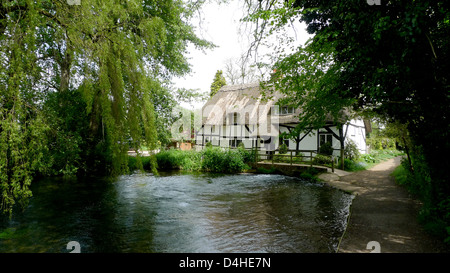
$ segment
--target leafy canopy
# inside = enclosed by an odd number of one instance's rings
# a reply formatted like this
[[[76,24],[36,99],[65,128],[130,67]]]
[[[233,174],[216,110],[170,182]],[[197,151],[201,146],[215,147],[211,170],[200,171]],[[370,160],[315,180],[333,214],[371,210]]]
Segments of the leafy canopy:
[[[390,122],[406,124],[413,145],[422,152],[420,158],[426,164],[431,185],[430,197],[442,215],[450,215],[448,173],[450,145],[449,138],[450,127],[449,118],[450,108],[450,1],[425,0],[421,1],[410,0],[380,1],[380,5],[369,5],[368,1],[354,0],[339,1],[319,0],[295,0],[277,1],[267,0],[257,1],[247,0],[249,14],[244,20],[255,24],[255,45],[263,41],[266,36],[289,24],[293,19],[306,23],[307,31],[315,36],[305,45],[297,47],[288,42],[294,52],[289,54],[274,50],[274,61],[273,68],[277,70],[270,83],[288,95],[288,102],[302,108],[300,129],[323,124],[329,116],[338,122],[343,108],[354,109],[370,116],[376,115]]]
[[[37,174],[74,174],[99,170],[117,174],[128,170],[126,153],[129,148],[139,148],[142,144],[153,150],[157,142],[157,131],[155,125],[155,97],[164,92],[162,83],[168,81],[175,75],[182,75],[190,71],[190,66],[185,56],[189,43],[201,48],[211,47],[210,43],[197,37],[189,21],[193,14],[204,1],[152,0],[107,1],[85,0],[80,1],[81,5],[69,5],[67,1],[33,0],[6,1],[0,3],[0,121],[0,178],[1,210],[10,212],[16,200],[26,200],[31,194],[29,187],[33,176]]]

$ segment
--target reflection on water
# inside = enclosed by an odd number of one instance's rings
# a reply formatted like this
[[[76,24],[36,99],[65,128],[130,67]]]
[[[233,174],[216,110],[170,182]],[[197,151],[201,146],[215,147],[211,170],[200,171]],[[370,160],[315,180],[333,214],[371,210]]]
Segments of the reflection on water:
[[[11,219],[4,218],[0,219],[0,252],[70,252],[66,248],[68,241],[80,242],[82,252],[334,252],[345,225],[352,196],[323,185],[280,175],[244,175],[180,174],[172,173],[155,177],[151,174],[137,174],[122,176],[112,182],[105,179],[93,179],[82,181],[70,181],[51,178],[39,181],[32,185],[33,195],[29,206],[24,212],[16,211]]]

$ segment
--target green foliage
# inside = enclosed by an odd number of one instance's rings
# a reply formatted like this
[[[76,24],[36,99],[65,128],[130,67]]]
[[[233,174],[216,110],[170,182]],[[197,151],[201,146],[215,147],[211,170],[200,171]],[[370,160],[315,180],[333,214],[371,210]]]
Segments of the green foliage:
[[[364,162],[369,163],[376,163],[376,160],[373,154],[365,154],[361,155],[361,158]]]
[[[323,154],[318,154],[314,157],[313,162],[313,164],[321,165],[326,164],[331,164],[332,160],[331,156]]]
[[[400,185],[406,185],[409,183],[408,178],[408,173],[407,169],[408,167],[405,168],[405,164],[404,160],[403,160],[401,165],[398,166],[391,175],[395,178],[397,184],[398,183]]]
[[[164,170],[181,169],[183,160],[186,155],[186,153],[180,150],[175,149],[171,149],[169,150],[162,151],[156,154],[156,158],[158,166],[159,169]]]
[[[321,144],[319,149],[319,153],[323,155],[331,155],[333,154],[333,150],[331,142],[327,142],[322,144]]]
[[[201,156],[202,157],[201,153],[192,150],[186,151],[175,149],[169,149],[171,150],[162,151],[156,154],[156,158],[158,169],[163,170],[175,170],[179,169],[189,171],[198,171],[202,169],[201,160],[202,162]]]
[[[49,128],[46,140],[48,141],[48,151],[45,158],[51,166],[50,173],[44,173],[47,175],[75,175],[80,168],[86,171],[87,167],[82,159],[85,159],[87,148],[87,137],[86,133],[89,127],[88,120],[88,116],[86,112],[86,104],[82,96],[78,91],[69,91],[58,93],[53,93],[49,94],[43,108],[44,115]]]
[[[218,70],[215,75],[213,81],[211,85],[210,97],[214,96],[220,89],[221,87],[226,85],[226,80],[223,75],[223,72],[220,70]]]
[[[237,152],[239,153],[244,163],[247,164],[254,161],[255,157],[256,149],[254,150],[246,150],[244,144],[241,142],[238,146]]]
[[[413,156],[414,167],[411,166],[408,160],[404,159],[399,167],[398,166],[392,174],[398,184],[404,186],[411,193],[422,201],[423,205],[421,209],[419,218],[427,231],[434,235],[443,239],[446,243],[450,244],[450,199],[448,196],[443,198],[437,203],[433,197],[433,189],[427,165],[424,160],[420,155],[415,153]]]
[[[348,171],[358,171],[367,169],[380,162],[405,154],[401,151],[395,150],[374,150],[369,154],[361,154],[358,160],[347,158],[344,159],[344,169]]]
[[[139,170],[143,170],[150,171],[154,173],[158,173],[155,171],[157,168],[156,156],[152,154],[152,156],[139,157],[139,158],[135,156],[128,156],[128,169],[131,171]]]
[[[158,168],[161,170],[174,170],[178,169],[190,171],[203,171],[223,173],[234,173],[243,171],[249,168],[247,164],[252,158],[251,152],[240,149],[234,149],[224,150],[218,147],[212,147],[199,151],[184,151],[173,149],[159,152],[156,156]]]
[[[353,161],[357,161],[359,159],[360,155],[360,154],[359,150],[357,146],[354,142],[353,140],[348,140],[344,148],[344,157]]]
[[[317,169],[313,168],[308,168],[300,174],[300,177],[306,179],[310,181],[319,181],[318,177],[316,176],[320,173],[319,172]]]
[[[169,106],[172,102],[164,98],[166,93],[163,87],[173,76],[179,76],[191,71],[185,54],[189,44],[202,48],[212,47],[211,43],[197,37],[189,21],[203,1],[194,3],[179,1],[108,1],[82,0],[80,5],[69,5],[64,1],[37,0],[33,1],[8,1],[0,5],[0,54],[2,61],[0,68],[0,187],[0,210],[10,213],[16,201],[23,204],[31,194],[29,187],[34,175],[69,175],[99,172],[115,175],[128,171],[127,148],[144,145],[152,150],[156,148],[158,137],[165,143],[170,138],[159,129],[170,123],[161,111],[155,112],[155,106],[164,101]]]
[[[232,173],[239,172],[247,168],[248,168],[244,162],[243,153],[236,149],[223,150],[220,148],[216,147],[214,148],[206,149],[203,153],[203,157],[202,168],[208,171],[215,172]]]
[[[268,169],[263,167],[258,167],[256,170],[257,173],[268,174],[273,174],[277,173],[277,172],[276,168],[272,167]]]
[[[288,151],[288,145],[287,147],[286,143],[282,143],[279,147],[279,153],[282,154],[286,154]]]
[[[429,193],[434,207],[445,201],[450,194],[448,167],[450,163],[448,156],[440,157],[436,155],[450,153],[450,134],[448,116],[450,69],[450,25],[449,21],[450,7],[447,1],[426,0],[422,1],[382,1],[380,6],[368,5],[366,1],[343,1],[313,0],[299,0],[274,2],[263,0],[259,1],[247,1],[249,13],[245,20],[255,23],[255,46],[270,34],[276,33],[290,22],[299,19],[307,25],[307,31],[315,36],[304,46],[298,47],[293,53],[287,54],[275,48],[271,57],[278,60],[274,66],[277,71],[268,85],[285,93],[290,104],[302,108],[302,118],[299,125],[300,129],[321,127],[330,117],[336,122],[345,117],[342,108],[359,110],[371,115],[375,114],[390,122],[405,125],[398,134],[391,131],[405,148],[412,169],[416,171],[419,156],[411,150],[418,146],[427,167],[419,172],[424,187],[430,187]],[[369,141],[373,150],[394,148],[394,143],[382,138]],[[287,40],[287,46],[292,46],[291,40]]]
[[[386,125],[385,129],[377,128],[378,123],[373,123],[372,128],[372,132],[368,135],[366,139],[366,143],[370,149],[375,150],[380,150],[385,149],[390,150],[395,149],[395,145],[399,140],[399,135],[398,130],[403,130],[399,127],[402,125],[394,125],[390,123]]]

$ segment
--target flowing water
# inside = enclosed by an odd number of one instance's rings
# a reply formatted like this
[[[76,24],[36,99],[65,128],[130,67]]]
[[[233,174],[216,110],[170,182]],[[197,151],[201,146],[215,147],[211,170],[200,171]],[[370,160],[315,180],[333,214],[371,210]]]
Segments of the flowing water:
[[[322,184],[280,175],[252,174],[224,175],[169,173],[156,176],[149,174],[125,175],[113,180],[109,179],[64,180],[54,178],[37,181],[32,186],[33,195],[25,211],[15,211],[11,219],[6,217],[0,218],[0,252],[70,252],[66,246],[71,240],[79,243],[81,252],[232,252],[334,252],[345,228],[352,196]]]

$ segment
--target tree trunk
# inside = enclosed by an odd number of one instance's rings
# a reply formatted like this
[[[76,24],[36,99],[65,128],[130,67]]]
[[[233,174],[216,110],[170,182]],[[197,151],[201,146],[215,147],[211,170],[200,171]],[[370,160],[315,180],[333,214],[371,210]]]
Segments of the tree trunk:
[[[300,138],[296,138],[295,141],[296,139],[296,156],[300,155],[299,154],[299,148]]]
[[[341,165],[341,169],[344,170],[344,154],[345,138],[343,134],[343,129],[341,128],[339,128],[340,145],[340,149]]]
[[[72,53],[70,49],[66,49],[66,51],[63,56],[60,63],[61,74],[60,75],[60,92],[64,92],[68,90],[69,86],[70,78],[70,71],[72,60]]]
[[[410,171],[413,172],[414,172],[414,168],[413,168],[410,156],[409,148],[406,141],[405,137],[402,137],[403,142],[405,147],[405,150],[409,164]]]

